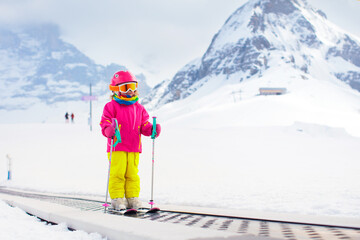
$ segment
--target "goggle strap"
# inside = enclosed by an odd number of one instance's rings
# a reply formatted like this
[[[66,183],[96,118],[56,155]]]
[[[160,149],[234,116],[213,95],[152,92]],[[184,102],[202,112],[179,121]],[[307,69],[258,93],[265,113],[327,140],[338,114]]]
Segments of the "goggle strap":
[[[119,86],[117,86],[109,85],[109,89],[112,91],[117,92],[115,91],[119,91]]]

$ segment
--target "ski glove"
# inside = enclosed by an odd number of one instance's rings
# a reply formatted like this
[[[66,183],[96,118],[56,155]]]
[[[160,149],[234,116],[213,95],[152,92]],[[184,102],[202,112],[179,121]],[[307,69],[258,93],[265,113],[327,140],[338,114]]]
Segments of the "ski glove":
[[[158,137],[159,136],[161,131],[161,127],[160,124],[156,124],[156,133],[157,133],[156,137]]]
[[[109,126],[105,129],[104,133],[106,137],[111,138],[115,135],[115,129],[114,127],[110,125],[111,126]]]

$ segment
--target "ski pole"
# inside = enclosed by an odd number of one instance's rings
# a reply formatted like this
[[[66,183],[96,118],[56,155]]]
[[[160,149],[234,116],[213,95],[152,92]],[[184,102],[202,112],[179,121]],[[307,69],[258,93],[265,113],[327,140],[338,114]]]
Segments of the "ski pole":
[[[103,204],[104,208],[104,213],[106,213],[107,207],[110,206],[107,202],[108,196],[109,181],[110,173],[111,162],[112,154],[113,145],[114,137],[112,137],[111,140],[110,152],[109,161],[108,173],[107,182],[106,192],[105,199],[105,203]]]
[[[112,154],[114,142],[114,135],[111,139],[110,151],[109,160],[108,175],[107,179],[107,183],[105,199],[105,203],[103,204],[104,208],[104,213],[106,213],[107,207],[110,206],[107,202],[108,196],[109,181],[110,173],[111,164]],[[117,129],[118,131],[117,125],[117,121],[116,119],[112,119],[112,126],[116,128],[115,133]]]
[[[153,198],[153,194],[154,178],[154,159],[155,143],[155,139],[157,134],[156,129],[156,117],[153,117],[153,123],[151,139],[153,139],[152,152],[152,173],[151,190],[151,198],[149,203],[153,208],[154,203]]]

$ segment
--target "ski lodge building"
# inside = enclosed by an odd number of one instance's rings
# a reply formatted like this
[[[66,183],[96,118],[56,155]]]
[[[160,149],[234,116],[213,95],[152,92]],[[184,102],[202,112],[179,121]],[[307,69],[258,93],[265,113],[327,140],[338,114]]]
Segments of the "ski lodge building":
[[[259,88],[260,95],[281,95],[286,93],[287,89],[285,88]]]

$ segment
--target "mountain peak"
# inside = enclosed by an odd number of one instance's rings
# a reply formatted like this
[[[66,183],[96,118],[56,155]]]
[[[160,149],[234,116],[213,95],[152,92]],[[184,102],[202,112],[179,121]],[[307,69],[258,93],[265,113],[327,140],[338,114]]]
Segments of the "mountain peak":
[[[295,78],[303,79],[311,77],[316,78],[323,78],[333,81],[340,80],[359,90],[360,80],[360,65],[359,61],[360,51],[360,43],[327,20],[323,11],[315,10],[305,0],[250,0],[234,12],[226,21],[220,30],[214,36],[207,50],[196,64],[189,64],[179,71],[170,82],[164,82],[160,93],[156,91],[148,97],[149,107],[154,107],[185,98],[196,92],[204,86],[212,79],[216,78],[220,82],[229,79],[238,79],[233,81],[241,82],[247,79],[259,79],[272,69],[294,69]],[[336,64],[339,60],[344,61],[342,65]]]

